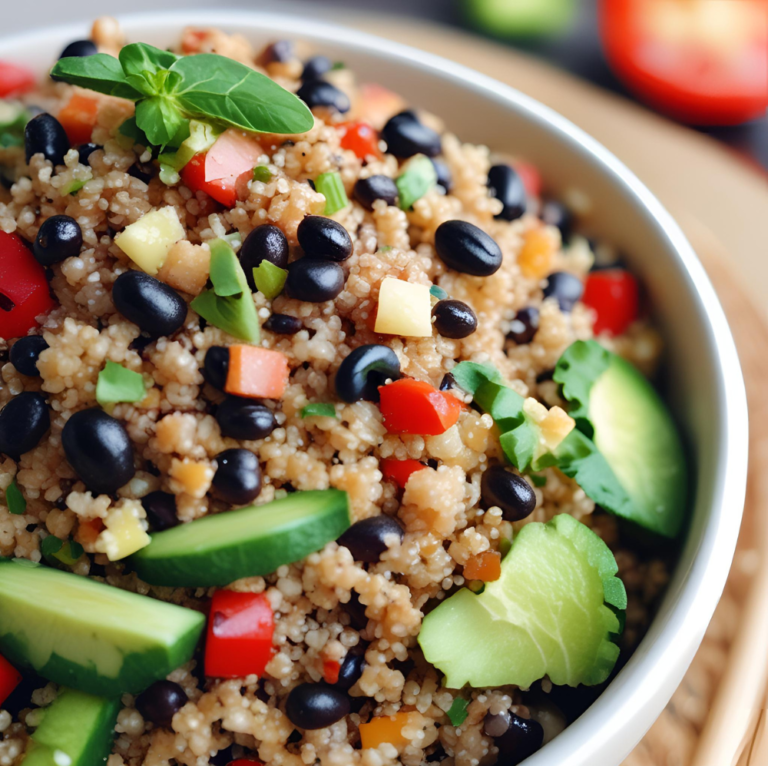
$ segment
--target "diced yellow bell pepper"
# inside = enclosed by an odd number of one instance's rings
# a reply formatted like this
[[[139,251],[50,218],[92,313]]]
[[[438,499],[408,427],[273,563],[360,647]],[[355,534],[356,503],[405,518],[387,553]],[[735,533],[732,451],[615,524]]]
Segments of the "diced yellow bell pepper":
[[[106,527],[99,535],[95,543],[95,550],[106,554],[110,561],[120,560],[141,549],[150,543],[150,538],[146,531],[145,511],[141,503],[135,500],[125,499],[110,509],[104,522]]]
[[[185,238],[185,230],[178,218],[175,208],[168,206],[146,213],[142,218],[127,227],[115,237],[115,242],[120,248],[137,266],[148,274],[155,275],[163,264],[172,245]]]
[[[387,278],[381,283],[378,307],[374,331],[378,333],[396,335],[407,337],[428,337],[432,335],[431,304],[430,287],[393,278]]]

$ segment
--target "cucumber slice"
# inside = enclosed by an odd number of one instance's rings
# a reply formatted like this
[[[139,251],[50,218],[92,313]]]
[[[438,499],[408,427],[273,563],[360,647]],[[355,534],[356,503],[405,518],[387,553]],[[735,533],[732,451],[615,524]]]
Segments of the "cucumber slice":
[[[347,493],[339,490],[329,489],[295,493],[261,506],[253,506],[205,517],[152,535],[152,542],[128,559],[141,579],[155,585],[194,587],[222,586],[244,577],[270,574],[280,566],[298,561],[341,535],[351,524]]]
[[[445,600],[425,618],[418,639],[426,659],[445,674],[445,686],[458,689],[466,685],[481,688],[512,684],[525,688],[547,675],[554,685],[597,685],[607,679],[620,653],[613,639],[622,626],[617,613],[626,608],[626,593],[622,582],[614,576],[619,569],[610,550],[593,531],[565,513],[546,523],[529,523],[519,532],[502,564],[501,579],[488,583],[480,596],[465,588]]]
[[[105,763],[111,749],[118,712],[121,706],[119,699],[109,699],[95,696],[69,688],[62,688],[54,702],[44,710],[42,722],[32,735],[23,763],[27,766],[99,766]]]
[[[2,559],[0,563],[0,653],[17,667],[33,670],[46,679],[90,693],[111,697],[126,693],[138,693],[186,662],[191,658],[205,623],[205,616],[195,611],[129,592],[59,570],[38,565],[28,561]]]
[[[567,27],[573,18],[576,7],[574,0],[465,0],[466,10],[472,22],[482,29],[496,36],[542,36],[556,33]]]

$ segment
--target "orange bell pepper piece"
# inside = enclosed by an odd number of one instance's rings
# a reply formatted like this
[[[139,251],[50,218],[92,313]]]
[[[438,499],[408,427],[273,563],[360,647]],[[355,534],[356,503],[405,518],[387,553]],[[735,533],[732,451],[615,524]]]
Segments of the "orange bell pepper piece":
[[[481,580],[484,582],[491,582],[499,579],[501,575],[501,555],[496,551],[486,551],[470,558],[464,567],[463,574],[466,580]]]
[[[225,387],[226,393],[244,397],[279,399],[283,396],[288,381],[289,368],[286,356],[281,352],[243,344],[236,344],[229,347],[229,364]]]
[[[410,722],[411,712],[399,712],[391,716],[382,716],[373,718],[367,723],[359,724],[362,748],[375,748],[384,743],[388,743],[399,749],[408,745],[410,741],[402,735],[402,729]]]
[[[98,100],[78,94],[74,94],[69,101],[59,112],[58,119],[65,131],[72,145],[82,144],[90,142],[93,129],[97,120]]]

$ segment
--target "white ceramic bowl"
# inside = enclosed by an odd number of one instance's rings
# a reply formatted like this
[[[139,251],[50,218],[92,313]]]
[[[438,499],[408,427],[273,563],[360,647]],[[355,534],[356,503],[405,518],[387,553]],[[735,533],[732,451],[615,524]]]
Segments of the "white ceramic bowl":
[[[163,47],[176,41],[184,25],[215,26],[245,35],[257,44],[284,38],[302,39],[354,69],[361,81],[376,81],[404,95],[409,102],[443,116],[449,128],[463,139],[526,158],[538,165],[549,188],[583,190],[594,202],[589,227],[619,247],[646,286],[667,346],[666,366],[671,402],[685,433],[694,461],[694,508],[682,554],[658,614],[637,651],[599,699],[572,726],[527,761],[525,766],[617,766],[636,744],[666,704],[695,654],[723,589],[735,547],[744,498],[747,461],[747,409],[742,377],[732,337],[710,282],[682,232],[658,201],[622,163],[585,133],[554,112],[512,88],[442,58],[352,30],[295,17],[235,11],[197,12],[132,15],[121,20],[130,41],[143,41]],[[68,41],[86,36],[87,24],[74,24],[0,40],[0,58],[27,64],[42,73]]]

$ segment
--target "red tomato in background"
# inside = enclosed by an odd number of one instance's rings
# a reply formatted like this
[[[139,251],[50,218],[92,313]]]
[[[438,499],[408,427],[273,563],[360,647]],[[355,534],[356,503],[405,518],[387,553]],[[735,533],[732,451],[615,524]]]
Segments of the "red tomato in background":
[[[615,73],[642,98],[655,107],[685,122],[706,125],[737,124],[759,116],[768,108],[768,0],[601,0],[600,13],[601,34],[606,56]]]
[[[637,281],[633,275],[622,269],[607,269],[590,273],[586,279],[582,302],[596,312],[596,319],[593,330],[596,336],[605,333],[612,335],[621,335],[639,316],[639,291]]]
[[[19,95],[33,88],[36,81],[35,75],[29,70],[24,67],[5,61],[0,61],[0,98],[4,98]]]

